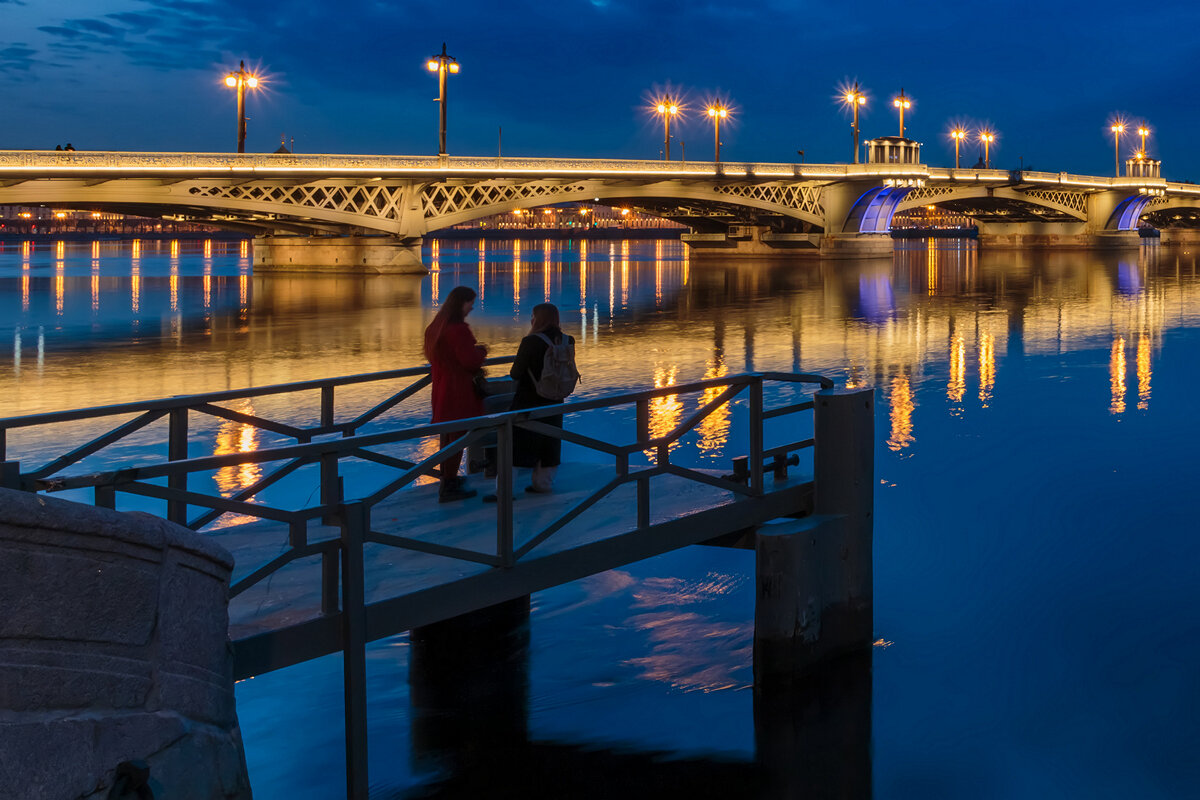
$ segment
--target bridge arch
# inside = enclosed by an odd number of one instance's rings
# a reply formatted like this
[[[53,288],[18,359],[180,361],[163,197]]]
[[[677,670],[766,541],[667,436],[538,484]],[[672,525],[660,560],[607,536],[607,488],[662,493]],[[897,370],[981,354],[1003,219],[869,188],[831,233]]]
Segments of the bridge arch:
[[[708,184],[696,182],[658,182],[641,184],[585,180],[569,182],[532,181],[516,184],[497,181],[426,184],[422,190],[424,220],[429,230],[454,226],[485,217],[541,205],[584,202],[627,203],[667,218],[673,218],[669,212],[663,214],[663,209],[675,205],[737,209],[793,219],[823,229],[825,225],[820,184]]]
[[[941,206],[984,222],[1085,222],[1088,217],[1088,193],[1054,188],[1017,189],[1010,187],[995,187],[968,185],[922,187],[911,192],[895,207],[895,213],[930,205]]]

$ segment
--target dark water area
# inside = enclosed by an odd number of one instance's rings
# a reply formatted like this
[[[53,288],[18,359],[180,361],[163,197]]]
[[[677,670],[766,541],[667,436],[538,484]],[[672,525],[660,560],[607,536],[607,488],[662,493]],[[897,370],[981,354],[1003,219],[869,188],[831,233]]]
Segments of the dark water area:
[[[443,242],[428,248],[429,277],[256,276],[238,242],[2,244],[0,266],[0,416],[393,368],[420,363],[420,333],[446,291],[461,283],[480,289],[473,329],[497,354],[514,350],[534,304],[555,301],[578,344],[583,396],[754,370],[801,370],[876,389],[875,652],[787,691],[752,687],[753,553],[695,546],[535,595],[491,659],[438,662],[448,652],[398,635],[368,648],[372,795],[378,797],[507,797],[1186,798],[1200,793],[1200,629],[1195,475],[1200,387],[1200,283],[1195,252],[1152,245],[1122,253],[978,252],[972,243],[901,243],[892,259],[864,262],[697,263],[677,241]],[[253,788],[259,798],[328,798],[344,792],[341,658],[328,657],[240,683],[236,691]],[[724,466],[746,447],[735,407],[682,446],[695,462]],[[262,444],[255,431],[230,423],[196,431],[192,447],[228,453]],[[693,410],[696,399],[679,397],[653,407],[652,424],[665,431]],[[34,436],[8,443],[33,458],[57,444]],[[257,478],[235,472],[216,477],[219,490],[232,492]],[[418,406],[392,421],[423,418]],[[316,405],[285,409],[299,419]]]

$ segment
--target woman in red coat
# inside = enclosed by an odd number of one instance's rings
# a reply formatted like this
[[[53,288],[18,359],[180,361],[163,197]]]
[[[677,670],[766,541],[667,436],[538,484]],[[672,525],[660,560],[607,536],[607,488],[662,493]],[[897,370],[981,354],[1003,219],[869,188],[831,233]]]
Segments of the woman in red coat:
[[[450,292],[438,313],[425,331],[425,354],[431,366],[432,390],[432,419],[435,423],[484,415],[483,400],[475,392],[473,381],[475,375],[482,366],[487,354],[486,347],[477,343],[465,319],[473,308],[476,293],[472,288],[460,286]],[[476,496],[476,491],[466,489],[458,475],[462,454],[461,450],[448,456],[443,463],[439,502],[448,502]],[[445,447],[464,434],[460,431],[441,435],[441,447]]]

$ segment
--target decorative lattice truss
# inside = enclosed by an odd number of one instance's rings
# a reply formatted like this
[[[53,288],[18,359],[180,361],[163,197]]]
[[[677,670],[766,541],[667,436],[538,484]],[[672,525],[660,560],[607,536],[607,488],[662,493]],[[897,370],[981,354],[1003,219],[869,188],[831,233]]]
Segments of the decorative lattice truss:
[[[587,186],[582,183],[568,183],[549,181],[534,181],[517,184],[495,180],[461,185],[439,183],[427,185],[422,191],[422,205],[424,217],[430,219],[505,204],[539,205],[557,202],[587,192]]]
[[[716,193],[743,198],[804,213],[820,219],[824,219],[824,211],[821,201],[821,186],[808,184],[768,183],[770,184],[740,184],[718,185],[714,187]]]
[[[905,196],[904,205],[914,204],[925,205],[935,203],[937,198],[951,194],[956,190],[952,187],[946,187],[940,186],[934,187],[929,186],[914,189]]]
[[[1179,228],[1186,228],[1193,229],[1200,228],[1200,201],[1192,199],[1182,199],[1178,197],[1156,197],[1148,201],[1141,218],[1158,229]]]
[[[1087,215],[1088,207],[1087,194],[1083,192],[1058,189],[1030,189],[1023,192],[1027,197],[1058,205],[1074,211],[1082,217]]]
[[[288,206],[301,210],[320,210],[393,220],[400,219],[404,188],[380,185],[321,184],[285,185],[265,183],[233,185],[194,186],[188,189],[189,194],[197,197]]]

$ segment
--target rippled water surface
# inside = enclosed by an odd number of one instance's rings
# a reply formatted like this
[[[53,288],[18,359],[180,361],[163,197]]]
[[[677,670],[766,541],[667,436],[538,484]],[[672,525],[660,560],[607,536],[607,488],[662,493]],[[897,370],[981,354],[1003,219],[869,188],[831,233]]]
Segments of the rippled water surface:
[[[458,283],[480,289],[471,324],[497,355],[515,349],[533,304],[553,300],[578,343],[584,396],[753,370],[816,371],[878,392],[874,659],[826,678],[811,697],[761,697],[756,709],[752,685],[753,554],[692,547],[533,596],[529,650],[476,680],[481,688],[448,729],[411,711],[408,637],[379,641],[369,649],[371,774],[377,796],[829,796],[895,798],[1182,798],[1200,792],[1199,656],[1195,471],[1200,389],[1200,282],[1194,253],[1150,247],[1124,254],[983,252],[949,243],[904,248],[888,261],[713,264],[690,262],[678,242],[437,242],[426,255],[435,270],[426,278],[255,276],[239,243],[4,243],[0,262],[0,416],[394,368],[420,363],[420,335],[441,296]],[[340,660],[330,657],[240,683],[239,710],[256,797],[335,797],[343,788]],[[722,466],[746,447],[734,408],[685,441],[683,457]],[[216,422],[193,430],[193,453],[245,451],[266,442],[254,428]],[[669,431],[699,400],[681,397],[654,406],[652,424]],[[49,437],[12,436],[12,456],[37,460],[61,444]],[[315,399],[283,408],[263,400],[244,409],[303,420],[316,411]],[[259,476],[231,470],[213,477],[220,491],[231,493]],[[118,461],[155,442],[144,438],[107,457]],[[339,393],[339,401],[370,403],[364,389]],[[425,412],[418,404],[391,418],[418,420]]]

